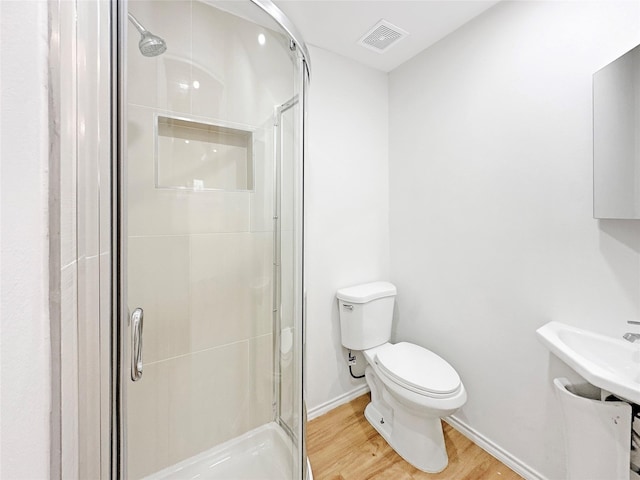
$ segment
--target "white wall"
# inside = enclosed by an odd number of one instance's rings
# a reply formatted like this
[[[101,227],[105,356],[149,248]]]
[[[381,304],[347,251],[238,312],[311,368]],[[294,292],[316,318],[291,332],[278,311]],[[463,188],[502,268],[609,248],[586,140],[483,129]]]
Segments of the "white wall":
[[[312,74],[309,99],[307,155],[305,169],[305,209],[306,213],[305,246],[305,287],[307,294],[307,404],[311,416],[322,412],[322,406],[363,386],[364,380],[351,380],[346,364],[346,353],[341,346],[339,321],[335,291],[339,288],[363,282],[389,278],[388,215],[388,144],[387,75],[322,49],[310,47]],[[360,358],[353,371],[361,374],[364,360]]]
[[[640,319],[640,223],[632,221],[597,221],[592,218],[592,73],[640,42],[640,5],[636,2],[502,2],[390,74],[390,191],[391,279],[398,287],[396,340],[409,340],[429,348],[446,358],[459,372],[469,392],[468,403],[455,417],[522,464],[531,477],[536,471],[550,479],[564,478],[562,433],[559,422],[559,409],[551,388],[552,377],[570,373],[536,341],[535,329],[552,319],[617,336],[630,329],[624,321]]]
[[[50,354],[48,308],[47,176],[48,148],[47,103],[47,4],[43,2],[0,2],[1,113],[1,214],[1,292],[0,335],[1,341],[0,478],[47,478],[49,474],[49,450]]]

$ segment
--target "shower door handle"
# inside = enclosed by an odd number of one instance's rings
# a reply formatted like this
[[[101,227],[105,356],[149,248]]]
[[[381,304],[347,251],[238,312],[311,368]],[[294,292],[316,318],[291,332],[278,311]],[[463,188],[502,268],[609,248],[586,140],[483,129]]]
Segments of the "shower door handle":
[[[143,369],[142,349],[143,345],[142,337],[143,333],[143,308],[136,308],[131,316],[132,335],[131,350],[131,377],[132,381],[137,381],[142,377]]]

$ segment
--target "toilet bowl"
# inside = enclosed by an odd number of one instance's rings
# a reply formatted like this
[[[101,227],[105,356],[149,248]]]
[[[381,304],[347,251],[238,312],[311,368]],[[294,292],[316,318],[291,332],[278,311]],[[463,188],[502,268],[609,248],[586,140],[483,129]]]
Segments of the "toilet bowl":
[[[408,408],[416,410],[421,413],[443,417],[451,415],[466,403],[466,391],[456,371],[443,359],[431,351],[410,343],[403,342],[394,345],[389,343],[364,351],[364,355],[372,369],[384,385],[397,400]]]
[[[448,462],[441,422],[441,418],[451,415],[465,404],[467,396],[466,391],[454,369],[439,356],[419,346],[407,343],[393,345],[388,343],[363,352],[368,363],[365,373],[371,392],[371,403],[365,408],[365,417],[395,451],[408,462],[423,471],[430,473],[440,472],[447,466]],[[418,348],[427,355],[415,355],[419,358],[406,358],[409,367],[408,375],[389,374],[387,367],[380,362],[395,347],[412,347],[413,355]],[[432,366],[443,370],[433,384],[425,378],[416,386],[416,379],[410,373],[416,373],[417,367],[423,368],[424,378]],[[422,364],[414,362],[428,357],[429,361]]]
[[[353,350],[362,350],[368,364],[365,371],[366,380],[371,392],[371,401],[365,409],[365,416],[369,422],[396,452],[416,468],[429,473],[441,472],[448,463],[441,422],[441,418],[451,415],[465,404],[467,397],[466,391],[455,369],[435,353],[409,342],[389,343],[394,299],[396,292],[395,287],[386,281],[367,284],[338,290],[342,339],[343,346]]]

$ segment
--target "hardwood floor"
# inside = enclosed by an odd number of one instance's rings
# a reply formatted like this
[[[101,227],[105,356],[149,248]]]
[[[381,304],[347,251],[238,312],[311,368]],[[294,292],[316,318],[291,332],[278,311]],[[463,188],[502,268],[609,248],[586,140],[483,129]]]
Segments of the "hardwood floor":
[[[407,480],[411,479],[426,480],[486,480],[490,479],[511,480],[522,480],[520,476],[445,423],[443,427],[449,462],[448,466],[443,472],[436,474],[427,474],[416,469],[396,454],[386,442],[373,428],[364,417],[364,409],[370,400],[368,393],[309,422],[307,429],[308,453],[315,480]]]

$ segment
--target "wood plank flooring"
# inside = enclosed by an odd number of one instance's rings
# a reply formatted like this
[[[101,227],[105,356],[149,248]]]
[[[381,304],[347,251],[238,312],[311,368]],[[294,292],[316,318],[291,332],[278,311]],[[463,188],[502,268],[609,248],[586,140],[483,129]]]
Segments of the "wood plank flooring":
[[[397,455],[367,421],[364,416],[364,409],[370,400],[368,393],[309,422],[307,427],[308,453],[315,480],[486,480],[490,479],[511,480],[522,480],[520,476],[445,423],[443,427],[447,451],[449,456],[449,465],[443,472],[436,474],[429,474],[419,471]]]

